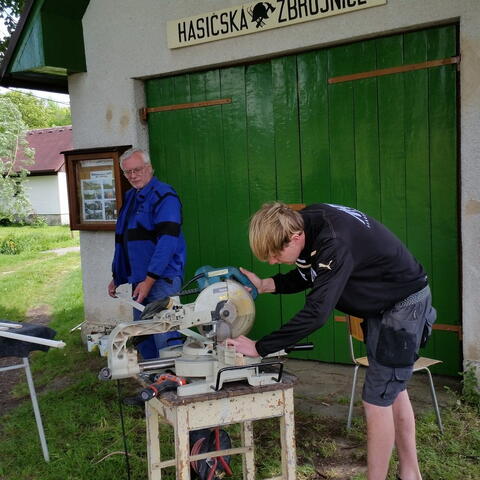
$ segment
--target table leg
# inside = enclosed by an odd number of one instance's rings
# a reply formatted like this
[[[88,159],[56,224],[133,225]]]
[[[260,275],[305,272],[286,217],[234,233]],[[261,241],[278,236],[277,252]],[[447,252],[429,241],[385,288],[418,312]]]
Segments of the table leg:
[[[245,447],[251,447],[251,451],[246,452],[243,456],[242,460],[243,468],[243,480],[255,480],[254,446],[253,427],[253,422],[249,421],[244,421],[242,424],[241,433],[242,445]]]
[[[147,447],[148,480],[161,480],[161,470],[159,466],[161,458],[159,432],[159,420],[157,411],[151,407],[147,401],[145,404],[146,427]]]
[[[190,480],[190,463],[189,459],[190,453],[188,416],[187,409],[180,406],[176,409],[175,432],[175,441],[176,473],[177,480]]]
[[[295,435],[294,408],[293,389],[286,389],[283,394],[284,400],[284,413],[280,420],[280,427],[282,466],[282,478],[286,480],[296,480],[296,458]]]

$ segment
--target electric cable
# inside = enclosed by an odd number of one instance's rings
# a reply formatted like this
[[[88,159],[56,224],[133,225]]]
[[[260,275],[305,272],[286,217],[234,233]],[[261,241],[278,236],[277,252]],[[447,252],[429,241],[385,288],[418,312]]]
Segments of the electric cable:
[[[117,379],[117,388],[119,408],[121,423],[122,434],[124,447],[125,457],[127,480],[131,480],[131,474],[129,461],[128,454],[127,442],[125,429],[122,402],[121,392],[120,381],[121,380]]]

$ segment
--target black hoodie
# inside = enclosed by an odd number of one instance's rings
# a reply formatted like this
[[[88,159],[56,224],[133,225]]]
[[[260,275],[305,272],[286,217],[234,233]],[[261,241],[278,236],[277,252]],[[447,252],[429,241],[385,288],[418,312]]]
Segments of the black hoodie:
[[[324,325],[334,308],[358,317],[376,316],[396,303],[428,285],[425,271],[399,239],[382,224],[363,213],[350,207],[330,204],[314,204],[300,211],[304,221],[305,246],[296,262],[297,268],[285,274],[278,274],[273,277],[277,293],[295,293],[310,288],[305,305],[291,320],[279,329],[256,342],[256,349],[261,356],[278,351],[296,343]]]

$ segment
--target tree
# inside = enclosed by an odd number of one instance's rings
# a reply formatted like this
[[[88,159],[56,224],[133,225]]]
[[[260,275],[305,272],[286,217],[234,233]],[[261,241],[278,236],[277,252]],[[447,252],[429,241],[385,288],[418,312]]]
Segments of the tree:
[[[5,219],[14,222],[23,222],[27,220],[28,215],[32,213],[32,208],[25,192],[25,179],[29,172],[26,167],[33,162],[34,151],[29,147],[26,138],[27,127],[23,121],[21,113],[14,103],[4,96],[0,96],[0,221]],[[20,163],[17,156],[21,151],[27,160]]]
[[[0,62],[2,61],[5,55],[11,36],[15,30],[19,17],[23,9],[26,0],[0,0],[0,20],[5,26],[8,33],[4,38],[0,39]]]
[[[6,93],[1,96],[7,98],[16,105],[20,112],[24,122],[29,129],[47,128],[54,126],[71,125],[70,107],[61,107],[51,100],[44,100],[37,97],[32,94],[25,93],[13,90]]]

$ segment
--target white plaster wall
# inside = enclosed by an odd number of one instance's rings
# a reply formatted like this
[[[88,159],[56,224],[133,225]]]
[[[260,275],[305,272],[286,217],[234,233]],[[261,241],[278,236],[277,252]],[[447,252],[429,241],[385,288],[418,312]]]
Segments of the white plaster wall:
[[[480,36],[480,0],[388,0],[387,5],[230,39],[174,50],[167,49],[166,24],[168,20],[182,18],[242,4],[236,0],[91,0],[83,20],[87,66],[88,72],[69,76],[74,142],[76,148],[132,143],[143,148],[148,145],[146,128],[138,121],[137,110],[144,105],[143,85],[139,79],[240,62],[386,34],[459,20],[460,24],[461,72],[460,142],[461,158],[461,212],[464,349],[465,360],[480,363],[480,297],[477,292],[480,281],[479,241],[480,235],[480,193],[478,187],[480,176],[479,146],[480,116],[479,68]],[[94,311],[97,318],[117,315],[118,311],[103,294],[109,275],[108,261],[102,255],[110,256],[114,234],[81,232],[82,257],[89,256],[84,265],[84,286],[87,318]]]
[[[31,176],[26,179],[26,187],[29,200],[35,212],[39,215],[60,214],[61,212],[57,179],[57,175],[47,175],[45,176]]]
[[[68,194],[67,187],[66,172],[58,172],[57,177],[57,181],[59,204],[59,210],[61,217],[61,224],[69,224],[69,215]]]

